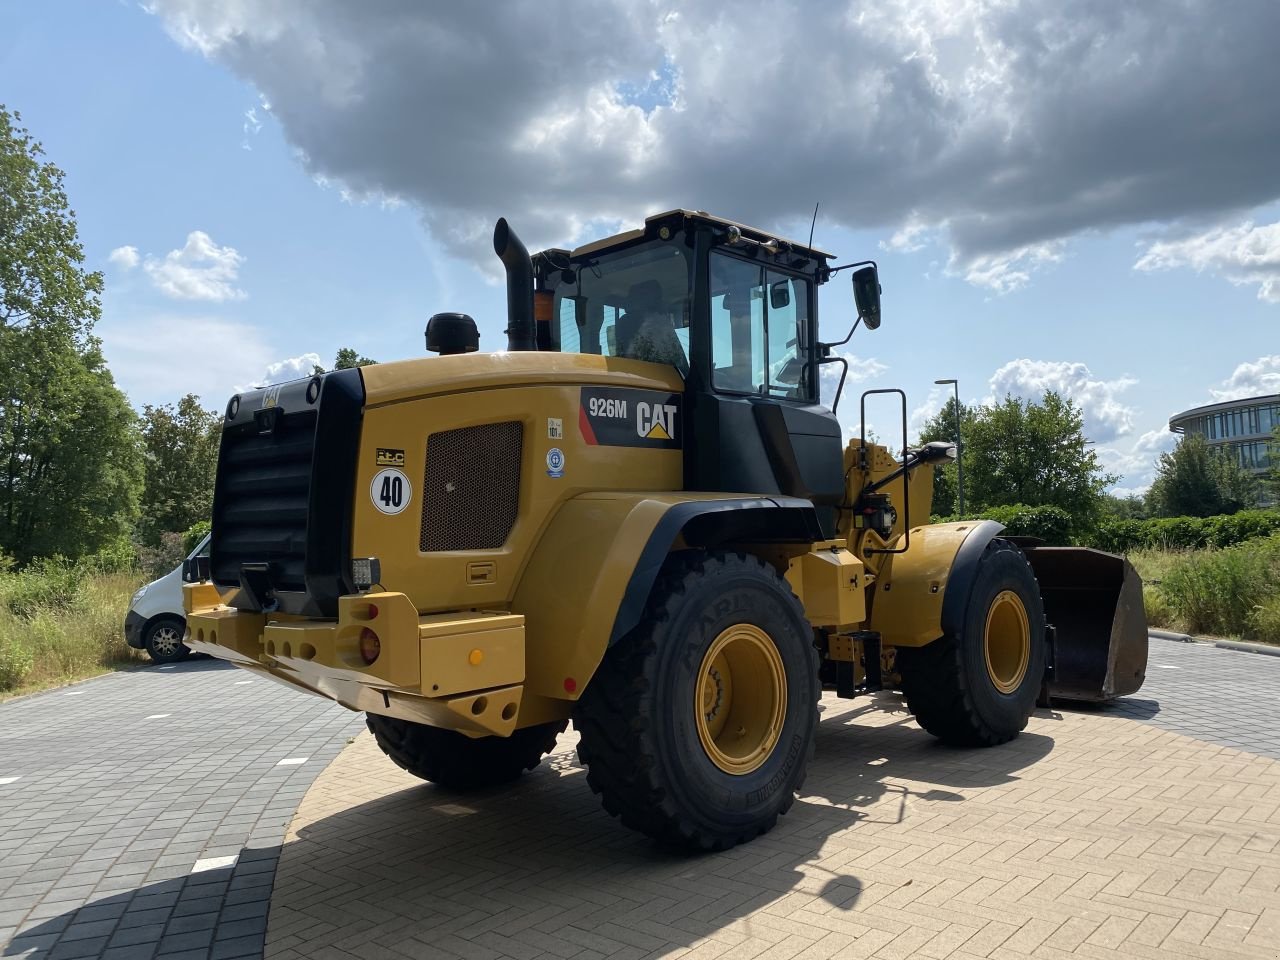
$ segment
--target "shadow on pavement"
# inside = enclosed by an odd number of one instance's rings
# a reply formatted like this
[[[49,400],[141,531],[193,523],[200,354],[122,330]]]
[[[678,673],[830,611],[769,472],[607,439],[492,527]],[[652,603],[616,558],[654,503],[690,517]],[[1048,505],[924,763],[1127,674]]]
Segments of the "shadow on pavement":
[[[468,942],[498,952],[543,936],[609,954],[625,945],[639,953],[692,944],[797,890],[818,897],[835,910],[851,911],[869,887],[856,873],[858,859],[875,845],[858,837],[859,822],[901,823],[937,804],[961,805],[964,790],[1004,784],[1052,750],[1052,738],[1030,733],[989,751],[948,749],[914,726],[896,698],[887,694],[853,709],[828,707],[818,733],[817,754],[799,799],[771,833],[723,854],[690,856],[657,847],[603,813],[572,752],[556,753],[514,787],[463,796],[426,784],[410,786],[303,826],[276,868],[281,848],[244,850],[235,866],[141,887],[43,920],[15,938],[3,955],[53,959],[97,956],[114,947],[130,947],[127,956],[145,958],[180,950],[211,959],[261,955],[270,887],[275,878],[272,942],[282,949],[321,935],[340,948],[371,940],[413,955]],[[859,725],[865,713],[895,713],[890,724]]]
[[[2,955],[55,960],[88,957],[150,958],[160,953],[212,958],[261,957],[271,888],[280,848],[274,847],[243,850],[235,865],[150,884],[103,898],[33,924],[13,938]]]
[[[1122,697],[1115,700],[1106,702],[1062,701],[1054,701],[1055,707],[1077,713],[1118,715],[1140,720],[1149,720],[1161,713],[1160,701],[1138,697]]]

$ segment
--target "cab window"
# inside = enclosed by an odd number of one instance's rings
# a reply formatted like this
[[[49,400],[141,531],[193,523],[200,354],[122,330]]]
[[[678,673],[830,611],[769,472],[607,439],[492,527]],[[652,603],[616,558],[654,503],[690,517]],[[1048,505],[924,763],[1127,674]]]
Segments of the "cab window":
[[[672,243],[645,243],[621,252],[573,264],[572,280],[557,285],[555,310],[557,345],[562,352],[598,354],[670,364],[685,376],[688,371],[689,341],[689,269],[683,246]]]
[[[710,274],[713,383],[718,390],[806,401],[812,398],[808,378],[809,281],[717,252],[712,254]]]

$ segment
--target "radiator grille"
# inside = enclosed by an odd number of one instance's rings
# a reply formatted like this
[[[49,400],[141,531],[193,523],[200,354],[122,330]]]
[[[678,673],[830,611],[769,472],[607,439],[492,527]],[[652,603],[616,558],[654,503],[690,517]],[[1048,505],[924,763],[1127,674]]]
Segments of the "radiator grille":
[[[275,574],[274,585],[277,590],[303,591],[307,532],[308,502],[316,424],[316,414],[310,411],[282,417],[279,426],[270,434],[261,434],[250,427],[224,430],[218,477],[219,494],[214,521],[214,541],[212,553],[212,580],[223,585],[237,584],[242,562],[269,562]]]
[[[492,549],[500,548],[506,541],[518,515],[523,429],[520,421],[508,421],[433,433],[428,437],[425,469],[420,547],[423,552]]]

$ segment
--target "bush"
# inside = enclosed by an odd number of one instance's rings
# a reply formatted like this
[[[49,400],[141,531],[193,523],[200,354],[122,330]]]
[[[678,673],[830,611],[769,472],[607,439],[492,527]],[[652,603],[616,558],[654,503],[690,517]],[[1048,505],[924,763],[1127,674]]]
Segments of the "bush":
[[[211,530],[211,520],[202,520],[192,525],[183,535],[183,547],[185,552],[184,556],[189,555]]]
[[[1275,585],[1280,582],[1280,533],[1263,539],[1256,539],[1224,549],[1190,553],[1175,560],[1158,584],[1158,592],[1181,626],[1189,632],[1241,636],[1247,639],[1280,640],[1280,604]]]
[[[6,601],[0,605],[0,692],[28,685],[42,685],[80,678],[116,664],[133,661],[138,656],[124,641],[122,625],[131,595],[142,579],[134,572],[103,573],[64,563],[34,564],[19,573],[0,573],[0,594]]]
[[[1142,548],[1187,550],[1208,547],[1224,548],[1280,532],[1280,510],[1250,510],[1227,515],[1204,518],[1188,517],[1154,518],[1145,520],[1108,519],[1103,521],[1093,533],[1085,538],[1088,545],[1116,553],[1128,553]]]
[[[1005,533],[1011,536],[1034,537],[1044,540],[1048,545],[1067,545],[1072,542],[1075,522],[1070,513],[1059,507],[1047,505],[1031,507],[1019,504],[992,508],[968,517],[933,518],[934,522],[951,522],[966,519],[993,520],[1006,526]]]
[[[137,564],[148,580],[153,580],[168,573],[181,563],[189,551],[184,550],[183,533],[165,533],[160,536],[159,546],[139,546],[137,552]]]
[[[30,616],[39,608],[65,607],[73,601],[82,575],[76,566],[59,557],[34,562],[19,572],[4,574],[0,584],[0,603],[15,615]]]

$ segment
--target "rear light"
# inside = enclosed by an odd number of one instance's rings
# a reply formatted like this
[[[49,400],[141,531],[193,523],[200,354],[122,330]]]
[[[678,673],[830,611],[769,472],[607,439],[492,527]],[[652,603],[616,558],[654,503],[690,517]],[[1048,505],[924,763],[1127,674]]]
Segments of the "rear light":
[[[366,665],[374,664],[380,653],[380,640],[376,633],[366,626],[361,632],[359,643],[360,654],[361,658]]]

